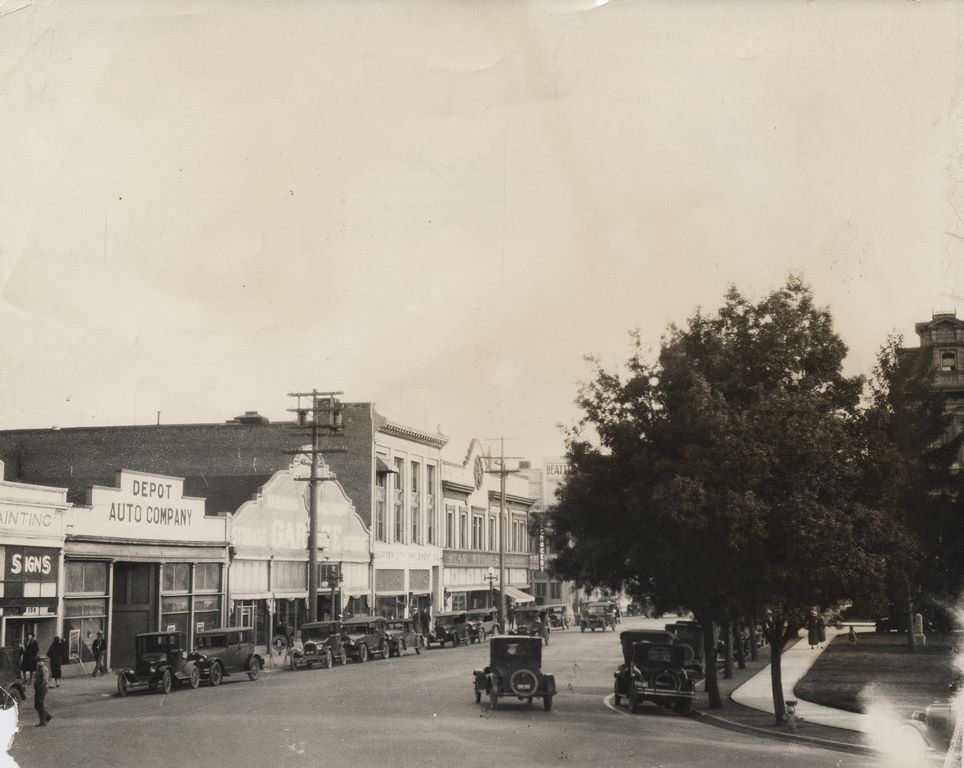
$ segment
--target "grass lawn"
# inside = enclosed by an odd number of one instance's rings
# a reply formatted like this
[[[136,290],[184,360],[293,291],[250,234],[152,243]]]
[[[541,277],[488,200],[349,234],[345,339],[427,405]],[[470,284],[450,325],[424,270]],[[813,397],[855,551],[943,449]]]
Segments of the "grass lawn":
[[[964,636],[957,634],[927,636],[927,646],[912,652],[907,647],[907,636],[903,633],[860,633],[856,643],[850,643],[845,635],[836,637],[794,689],[795,696],[805,700],[854,712],[865,712],[861,692],[872,683],[874,692],[890,701],[902,715],[909,715],[912,711],[922,709],[934,700],[948,698],[947,686],[955,674],[953,661],[955,648]]]

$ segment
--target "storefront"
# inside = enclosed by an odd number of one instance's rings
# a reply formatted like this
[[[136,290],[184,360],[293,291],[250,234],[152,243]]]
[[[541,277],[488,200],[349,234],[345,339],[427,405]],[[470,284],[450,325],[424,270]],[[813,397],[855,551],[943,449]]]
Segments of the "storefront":
[[[205,516],[205,499],[183,496],[183,479],[121,469],[114,487],[93,486],[89,492],[89,505],[73,507],[69,512],[65,545],[64,633],[70,652],[85,662],[92,660],[90,646],[100,630],[108,640],[108,665],[118,666],[134,663],[134,638],[137,633],[162,630],[183,631],[186,644],[193,644],[194,633],[223,625],[225,605],[225,575],[228,558],[227,518]]]
[[[64,516],[68,506],[65,489],[3,481],[3,463],[0,461],[0,580],[0,645],[15,645],[24,641],[28,633],[35,635],[43,654],[58,631],[64,534]]]
[[[297,478],[303,473],[295,472],[301,462],[295,461],[291,469],[278,471],[261,488],[258,496],[242,505],[232,516],[229,533],[232,551],[229,579],[230,612],[234,624],[254,628],[257,643],[263,649],[277,637],[300,628],[308,617],[308,483]],[[368,533],[340,484],[332,478],[318,484],[318,616],[322,619],[338,615],[352,607],[351,597],[366,597],[368,590]]]
[[[441,550],[431,547],[376,543],[374,554],[374,574],[375,614],[389,618],[411,617],[415,611],[428,610],[435,602],[433,598],[434,590],[439,581]]]

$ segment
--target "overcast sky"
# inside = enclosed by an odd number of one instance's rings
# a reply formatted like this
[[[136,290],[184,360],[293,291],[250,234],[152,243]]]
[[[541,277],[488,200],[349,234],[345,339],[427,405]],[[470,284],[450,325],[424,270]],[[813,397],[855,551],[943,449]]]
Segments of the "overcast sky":
[[[393,420],[444,432],[459,456],[473,437],[514,436],[507,448],[538,458],[563,450],[557,422],[572,422],[577,384],[591,376],[587,353],[616,364],[626,356],[633,327],[655,349],[669,322],[683,323],[696,307],[716,308],[731,281],[753,297],[778,286],[792,270],[810,282],[850,349],[849,372],[866,372],[886,335],[896,329],[915,341],[913,324],[961,302],[964,255],[964,4],[957,2],[515,2],[65,2],[2,0],[0,21],[0,424],[7,428],[154,423],[218,422],[250,409],[283,419],[292,389],[339,389],[351,401],[373,400]]]

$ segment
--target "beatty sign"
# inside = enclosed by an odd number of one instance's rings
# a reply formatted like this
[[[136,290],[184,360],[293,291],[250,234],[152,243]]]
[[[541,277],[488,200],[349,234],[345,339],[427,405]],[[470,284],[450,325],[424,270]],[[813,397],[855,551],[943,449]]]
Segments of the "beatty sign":
[[[226,541],[226,520],[221,517],[205,517],[205,499],[183,496],[183,478],[178,478],[126,470],[118,472],[117,487],[92,486],[90,493],[90,508],[77,507],[72,534],[134,539],[222,543]]]

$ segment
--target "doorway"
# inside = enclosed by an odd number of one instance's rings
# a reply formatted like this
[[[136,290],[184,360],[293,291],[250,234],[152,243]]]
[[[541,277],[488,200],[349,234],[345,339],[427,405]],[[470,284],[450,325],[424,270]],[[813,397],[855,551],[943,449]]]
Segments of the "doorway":
[[[112,624],[110,636],[110,657],[112,666],[131,666],[136,662],[135,647],[135,634],[156,630],[158,612],[157,585],[157,564],[116,562],[114,566],[112,601]]]

